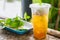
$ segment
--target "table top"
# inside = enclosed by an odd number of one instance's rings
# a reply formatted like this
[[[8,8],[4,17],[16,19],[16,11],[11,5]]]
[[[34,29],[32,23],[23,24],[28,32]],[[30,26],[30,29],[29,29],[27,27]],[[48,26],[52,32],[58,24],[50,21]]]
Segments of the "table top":
[[[0,30],[0,40],[36,40],[33,36],[33,32],[32,31],[26,34],[22,35],[18,35],[14,33],[9,32],[5,30]],[[55,37],[47,34],[46,40],[60,40],[60,38]]]

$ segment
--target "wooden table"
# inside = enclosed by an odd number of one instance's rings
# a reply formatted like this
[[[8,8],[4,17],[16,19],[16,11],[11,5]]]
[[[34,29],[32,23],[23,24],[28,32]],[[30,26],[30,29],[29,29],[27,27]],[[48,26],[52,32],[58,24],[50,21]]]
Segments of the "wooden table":
[[[32,31],[29,33],[23,35],[19,35],[9,32],[5,30],[0,30],[0,40],[35,40],[35,37],[34,39]],[[47,34],[47,39],[45,40],[60,40],[60,38],[55,37]]]

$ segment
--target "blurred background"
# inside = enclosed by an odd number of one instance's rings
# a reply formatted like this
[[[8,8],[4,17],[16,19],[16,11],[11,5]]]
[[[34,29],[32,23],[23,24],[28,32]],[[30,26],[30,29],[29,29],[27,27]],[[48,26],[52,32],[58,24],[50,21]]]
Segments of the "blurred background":
[[[0,0],[0,16],[3,17],[7,17],[12,18],[16,16],[17,15],[23,18],[24,16],[25,11],[31,18],[31,9],[29,8],[29,4],[34,3],[39,3],[40,0]],[[54,29],[60,31],[60,0],[42,0],[43,3],[48,3],[52,5],[49,13],[49,28]],[[29,21],[31,19],[30,17]]]
[[[0,16],[13,18],[14,17],[17,15],[21,17],[22,17],[21,5],[21,1],[19,0],[0,0]]]

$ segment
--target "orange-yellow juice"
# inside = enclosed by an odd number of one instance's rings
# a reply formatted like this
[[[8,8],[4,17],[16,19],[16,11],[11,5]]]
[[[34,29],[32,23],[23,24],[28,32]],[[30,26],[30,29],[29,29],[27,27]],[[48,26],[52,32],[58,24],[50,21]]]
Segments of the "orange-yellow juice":
[[[32,21],[33,27],[34,37],[40,39],[42,39],[46,37],[48,25],[48,15],[46,14],[44,15],[32,15]]]

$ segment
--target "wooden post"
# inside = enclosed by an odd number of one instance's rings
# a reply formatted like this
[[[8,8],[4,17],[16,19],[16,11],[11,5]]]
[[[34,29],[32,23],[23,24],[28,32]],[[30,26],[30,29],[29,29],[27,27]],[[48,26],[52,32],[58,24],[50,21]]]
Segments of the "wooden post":
[[[55,27],[55,30],[58,30],[59,23],[60,11],[60,0],[59,1],[58,6],[59,10],[58,8],[58,14]]]

